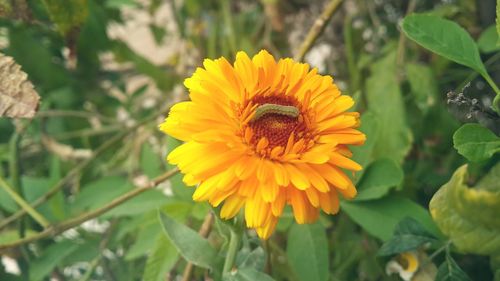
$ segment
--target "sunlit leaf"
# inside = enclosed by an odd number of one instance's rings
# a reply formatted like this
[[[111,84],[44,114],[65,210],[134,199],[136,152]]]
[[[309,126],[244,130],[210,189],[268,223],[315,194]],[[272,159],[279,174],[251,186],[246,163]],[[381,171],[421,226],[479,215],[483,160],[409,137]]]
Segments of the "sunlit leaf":
[[[402,30],[408,37],[424,47],[434,52],[455,62],[469,67],[482,74],[487,72],[481,60],[478,49],[476,44],[467,31],[454,22],[436,16],[428,15],[421,15],[415,14],[406,17],[403,21],[402,26]]]
[[[211,269],[214,267],[214,263],[216,262],[217,254],[216,250],[211,246],[207,240],[203,238],[196,232],[185,225],[178,222],[163,212],[159,212],[159,218],[166,234],[182,256],[188,261],[200,267]]]
[[[304,225],[294,224],[290,230],[288,236],[287,251],[287,255],[289,262],[301,281],[324,281],[328,280],[328,267],[329,263],[328,250],[328,245],[325,230],[319,222],[314,224],[302,224]]]
[[[38,109],[38,106],[40,98],[38,94],[35,90],[26,73],[22,71],[20,65],[17,64],[12,57],[6,56],[0,53],[0,117],[23,118],[32,118]]]
[[[454,133],[453,140],[454,146],[458,151],[462,155],[471,161],[476,162],[485,160],[489,158],[494,154],[500,151],[500,137],[497,137],[494,133],[478,124],[474,124],[465,124]]]
[[[442,186],[435,194],[430,202],[429,208],[433,218],[443,233],[447,235],[458,249],[463,252],[487,255],[498,255],[500,252],[500,221],[497,216],[500,212],[500,167],[499,163],[474,187],[469,187],[466,185],[467,175],[467,166],[462,166],[456,171],[448,183]]]

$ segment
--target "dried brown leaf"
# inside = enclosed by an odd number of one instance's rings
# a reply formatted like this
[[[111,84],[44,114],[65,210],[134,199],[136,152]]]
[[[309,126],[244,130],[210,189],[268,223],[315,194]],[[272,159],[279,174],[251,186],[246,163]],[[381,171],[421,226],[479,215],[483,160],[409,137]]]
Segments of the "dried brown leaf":
[[[32,118],[35,114],[38,108],[40,97],[34,89],[33,84],[29,81],[26,73],[22,71],[20,65],[16,64],[13,58],[0,53],[0,117],[23,118]]]

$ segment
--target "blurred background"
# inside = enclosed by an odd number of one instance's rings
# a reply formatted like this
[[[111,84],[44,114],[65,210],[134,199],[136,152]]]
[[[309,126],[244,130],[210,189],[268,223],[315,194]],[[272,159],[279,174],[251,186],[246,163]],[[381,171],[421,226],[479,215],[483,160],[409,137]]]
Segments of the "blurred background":
[[[111,201],[173,168],[166,164],[165,155],[180,142],[159,132],[158,128],[173,103],[189,98],[182,82],[207,58],[225,57],[232,62],[237,51],[244,50],[251,56],[264,48],[278,58],[296,56],[309,31],[329,1],[313,0],[205,0],[0,0],[0,50],[21,66],[41,97],[38,114],[32,120],[0,118],[0,173],[27,202],[36,202],[36,210],[51,223],[62,222],[107,205]],[[322,217],[321,223],[327,231],[329,280],[401,280],[398,275],[387,276],[385,269],[388,259],[377,257],[377,251],[401,217],[387,206],[408,210],[407,203],[425,213],[430,199],[439,187],[448,181],[455,169],[466,162],[452,146],[452,134],[463,122],[478,122],[499,133],[498,117],[489,113],[493,92],[486,83],[471,70],[422,49],[400,33],[399,23],[408,13],[425,12],[451,19],[466,29],[477,42],[488,70],[495,79],[500,65],[495,33],[495,0],[408,0],[340,0],[331,19],[303,60],[324,74],[332,75],[340,89],[357,100],[356,110],[362,112],[362,131],[368,135],[368,144],[355,150],[356,160],[367,166],[385,156],[393,165],[381,177],[397,178],[387,188],[388,197],[348,207],[335,217]],[[99,216],[21,246],[1,250],[0,280],[148,280],[181,280],[186,264],[162,232],[156,212],[158,207],[194,229],[199,229],[210,207],[205,204],[194,204],[191,199],[192,188],[185,187],[178,174],[154,189],[142,193]],[[39,222],[21,214],[18,205],[0,188],[0,245],[44,231]],[[292,215],[288,212],[281,221],[267,251],[271,254],[271,274],[277,280],[303,280],[294,270],[294,259],[286,258]],[[457,263],[475,280],[492,280],[493,272],[487,257],[457,254]],[[257,239],[248,242],[256,261],[264,266],[266,258]],[[202,269],[194,269],[191,280],[210,280]],[[209,238],[214,245],[223,245],[223,237],[212,231]]]

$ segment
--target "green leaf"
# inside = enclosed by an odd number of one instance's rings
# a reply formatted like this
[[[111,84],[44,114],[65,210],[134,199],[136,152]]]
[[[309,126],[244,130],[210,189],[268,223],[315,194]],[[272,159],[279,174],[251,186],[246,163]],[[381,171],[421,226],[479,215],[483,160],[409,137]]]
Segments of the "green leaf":
[[[78,29],[84,22],[88,15],[88,7],[87,0],[42,0],[45,6],[51,19],[55,24],[58,30],[63,36],[67,36],[71,32]]]
[[[356,197],[356,201],[371,200],[380,198],[387,194],[392,187],[398,186],[402,182],[404,175],[401,168],[394,160],[385,158],[380,158],[369,166],[358,184],[358,194]]]
[[[114,8],[118,9],[121,8],[125,6],[131,7],[135,7],[139,6],[139,3],[134,0],[107,0],[105,4],[105,5],[110,8]]]
[[[376,142],[374,146],[373,155],[375,159],[381,157],[388,157],[399,163],[401,163],[411,147],[412,139],[411,132],[407,126],[405,109],[398,81],[396,77],[396,52],[390,52],[384,57],[372,65],[370,69],[371,74],[366,83],[366,95],[369,111],[373,113],[378,120],[378,129]]]
[[[122,216],[130,216],[148,212],[156,209],[170,203],[171,200],[167,197],[161,191],[157,190],[148,190],[122,204],[103,215],[102,214],[102,218],[106,218]]]
[[[471,281],[471,280],[464,271],[460,268],[449,254],[447,254],[446,257],[445,261],[439,266],[437,274],[435,280],[438,281]]]
[[[366,230],[370,234],[384,241],[388,240],[392,237],[392,233],[398,223],[405,217],[412,217],[418,221],[433,234],[440,235],[428,212],[423,207],[408,199],[396,196],[389,196],[381,199],[361,202],[355,202],[341,201],[341,209],[346,212],[352,219]]]
[[[500,220],[497,218],[500,213],[500,185],[498,184],[500,172],[500,162],[490,170],[490,172],[474,187],[469,187],[466,185],[467,179],[467,166],[465,165],[456,170],[449,182],[444,185],[438,190],[430,201],[429,208],[433,218],[443,233],[449,237],[458,250],[467,253],[471,253],[483,255],[496,255],[500,254]]]
[[[329,264],[328,247],[328,243],[325,230],[321,224],[318,222],[314,224],[305,224],[301,225],[297,224],[293,224],[288,235],[287,252],[287,256],[290,264],[297,274],[299,280],[306,281],[324,281],[328,280]]]
[[[158,237],[155,246],[148,258],[146,262],[143,278],[144,281],[163,281],[167,275],[169,271],[173,268],[178,258],[178,254],[175,248],[167,237],[163,235]]]
[[[20,235],[18,230],[8,230],[0,232],[0,245],[7,244],[16,240],[21,239]],[[25,237],[28,237],[32,235],[34,235],[38,232],[31,230],[27,230],[25,234]]]
[[[494,281],[500,281],[500,255],[495,255],[497,256],[492,256],[490,259],[490,265],[494,275]]]
[[[436,76],[433,71],[432,68],[427,65],[420,64],[416,63],[406,63],[406,69],[407,79],[410,85],[412,94],[416,105],[424,114],[436,103],[436,97],[438,96],[439,90],[436,79]]]
[[[361,127],[358,129],[367,136],[365,143],[361,146],[356,146],[352,147],[353,156],[353,160],[365,168],[370,164],[373,159],[373,150],[379,135],[379,122],[378,117],[373,113],[368,111],[361,115]],[[365,170],[362,170],[355,175],[360,178],[361,178]]]
[[[172,187],[172,190],[175,196],[175,197],[183,199],[189,202],[192,202],[192,195],[194,191],[194,188],[187,187],[183,181],[183,177],[185,176],[180,173],[178,173],[169,179]],[[166,141],[167,145],[167,150],[169,154],[172,151],[182,143],[182,142],[172,137],[168,136]],[[168,164],[167,167],[169,169],[175,168],[176,166]]]
[[[478,124],[471,124],[465,124],[454,133],[453,140],[454,146],[458,151],[458,152],[469,160],[475,162],[486,160],[493,156],[494,153],[500,152],[500,138],[488,129]]]
[[[480,51],[484,53],[489,53],[494,52],[500,50],[500,46],[498,44],[499,37],[497,33],[496,29],[494,25],[492,25],[482,32],[478,40],[477,44],[479,48]]]
[[[426,243],[434,243],[438,242],[435,236],[429,232],[417,221],[410,217],[406,217],[398,223],[394,231],[394,236],[389,240],[384,243],[378,251],[378,255],[384,256],[391,255],[408,251],[414,250]]]
[[[497,0],[496,3],[496,28],[498,36],[500,37],[500,0]]]
[[[69,240],[65,240],[58,243],[50,245],[49,247],[45,249],[41,256],[35,260],[30,264],[30,280],[35,281],[42,280],[46,276],[61,262],[69,255],[80,246],[73,241]]]
[[[200,267],[209,269],[213,269],[217,256],[216,250],[211,246],[207,240],[202,238],[198,233],[183,224],[175,221],[174,219],[162,212],[159,212],[159,218],[166,234],[182,256],[188,261]]]
[[[255,280],[262,281],[274,281],[274,279],[268,275],[263,272],[258,271],[253,268],[248,267],[246,268],[242,268],[230,273],[227,277],[224,277],[223,281],[257,281]]]
[[[0,188],[0,209],[2,209],[4,210],[12,213],[18,210],[19,208],[18,206],[8,193],[2,188],[1,190]]]
[[[110,176],[112,177],[104,177],[83,186],[81,192],[77,194],[74,201],[71,206],[74,213],[80,213],[78,212],[94,209],[104,206],[112,200],[132,189],[133,187],[127,180],[126,178],[122,177]]]
[[[132,245],[128,250],[125,256],[125,260],[133,260],[141,257],[145,255],[153,249],[159,237],[164,236],[162,233],[161,227],[157,221],[151,221],[153,222],[142,226],[137,235],[137,237]]]
[[[140,165],[144,174],[150,178],[154,178],[156,176],[161,174],[163,170],[163,162],[161,159],[160,154],[156,153],[153,149],[150,144],[144,144],[142,147],[140,159]]]
[[[32,202],[39,198],[51,189],[53,185],[58,180],[52,180],[48,178],[41,178],[25,176],[22,176],[21,180],[22,184],[23,193],[25,198],[27,202]],[[58,193],[52,198],[47,202],[36,208],[43,216],[51,221],[56,221],[64,218],[65,214],[61,214],[61,211],[64,212],[64,199],[62,193]]]
[[[454,22],[435,16],[415,14],[405,17],[402,23],[402,30],[408,37],[422,46],[442,56],[455,62],[469,67],[475,70],[481,74],[486,74],[486,70],[481,60],[478,48],[476,44],[467,31]]]
[[[13,27],[9,33],[9,47],[6,52],[6,54],[11,55],[15,60],[29,76],[34,85],[43,90],[52,90],[58,88],[67,86],[70,84],[69,75],[61,64],[56,63],[56,57],[51,51],[50,47],[55,47],[45,44],[36,33],[32,32],[28,29],[20,27]]]
[[[258,247],[251,251],[249,247],[245,247],[239,251],[237,255],[235,263],[238,268],[246,268],[246,267],[255,269],[260,271],[264,269],[266,258],[266,254],[262,247]]]

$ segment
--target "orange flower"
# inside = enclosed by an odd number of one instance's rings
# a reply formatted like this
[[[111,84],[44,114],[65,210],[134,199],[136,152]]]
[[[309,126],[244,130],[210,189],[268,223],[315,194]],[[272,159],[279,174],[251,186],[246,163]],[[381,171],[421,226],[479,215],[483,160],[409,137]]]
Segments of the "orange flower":
[[[192,198],[197,201],[209,201],[214,207],[223,203],[220,214],[223,219],[232,218],[244,207],[247,227],[255,228],[260,238],[267,239],[272,233],[285,205],[292,205],[295,220],[300,224],[313,222],[318,218],[320,209],[329,214],[336,214],[339,209],[338,193],[349,199],[355,197],[357,190],[342,169],[357,171],[362,167],[350,159],[352,154],[346,145],[361,145],[365,140],[365,135],[354,128],[359,126],[359,112],[345,112],[355,103],[351,97],[342,95],[330,76],[318,75],[316,69],[310,70],[307,64],[295,62],[291,59],[282,59],[277,62],[267,51],[261,51],[251,59],[243,52],[239,52],[233,66],[224,58],[204,61],[204,68],[199,68],[184,84],[189,89],[191,101],[176,104],[160,128],[164,132],[185,142],[169,154],[168,162],[178,165],[186,185],[197,185]]]

